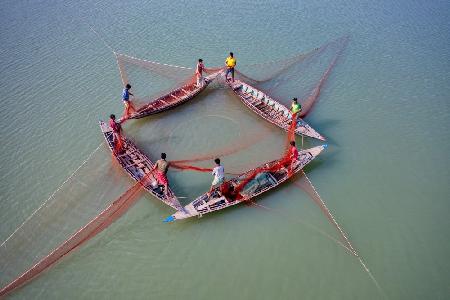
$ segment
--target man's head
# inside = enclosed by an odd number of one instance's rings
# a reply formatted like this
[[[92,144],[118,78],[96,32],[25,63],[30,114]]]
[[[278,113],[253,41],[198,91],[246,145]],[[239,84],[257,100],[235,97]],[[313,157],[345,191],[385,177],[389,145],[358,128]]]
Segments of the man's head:
[[[230,52],[229,54],[232,58],[233,56],[233,52]]]
[[[220,165],[220,160],[221,159],[217,158],[213,161],[218,165]]]
[[[198,59],[198,62],[201,63],[204,61],[202,59]]]
[[[131,89],[131,85],[130,84],[126,84],[126,89]]]
[[[166,159],[166,153],[161,153],[161,159]]]
[[[111,114],[110,117],[110,119],[115,120],[115,118],[116,118],[114,114]]]
[[[290,144],[290,145],[295,147],[296,143],[295,145],[295,141],[291,141]]]
[[[294,103],[297,103],[298,99],[294,97],[292,100]]]

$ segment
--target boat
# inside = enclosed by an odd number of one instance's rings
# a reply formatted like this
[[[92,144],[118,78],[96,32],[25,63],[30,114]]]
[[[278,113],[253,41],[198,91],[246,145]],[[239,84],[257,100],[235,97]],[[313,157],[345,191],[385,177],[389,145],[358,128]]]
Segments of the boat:
[[[233,82],[228,82],[228,84],[234,92],[248,108],[269,122],[278,126],[286,131],[288,130],[292,121],[292,116],[289,109],[266,94],[252,86],[240,80],[236,80]],[[298,135],[306,136],[325,141],[325,138],[316,131],[302,119],[298,117],[295,132]]]
[[[164,222],[171,222],[196,216],[200,217],[205,214],[220,210],[249,200],[276,187],[284,182],[295,174],[299,172],[309,163],[325,149],[328,145],[323,145],[299,151],[299,159],[293,164],[291,172],[285,167],[275,167],[281,163],[282,159],[272,161],[242,174],[229,180],[227,183],[236,187],[250,178],[253,180],[247,182],[240,193],[241,197],[239,200],[228,199],[219,193],[220,186],[213,189],[209,197],[207,192],[205,193],[184,207],[184,209],[178,211],[165,219]]]
[[[146,176],[148,177],[143,185],[144,189],[161,201],[166,204],[177,210],[183,210],[182,206],[173,192],[169,187],[168,196],[167,198],[161,186],[158,185],[156,178],[152,173],[152,169],[154,164],[145,154],[138,149],[134,143],[124,136],[122,134],[122,144],[120,152],[116,152],[114,149],[114,138],[112,130],[109,125],[102,121],[99,122],[100,127],[109,148],[123,169],[128,173],[130,177],[136,181],[141,181]]]
[[[191,100],[206,88],[222,71],[218,71],[208,76],[204,77],[204,82],[202,86],[197,86],[195,82],[187,84],[175,89],[168,93],[156,99],[155,99],[139,108],[126,119],[139,119],[144,117],[162,112],[176,107]]]

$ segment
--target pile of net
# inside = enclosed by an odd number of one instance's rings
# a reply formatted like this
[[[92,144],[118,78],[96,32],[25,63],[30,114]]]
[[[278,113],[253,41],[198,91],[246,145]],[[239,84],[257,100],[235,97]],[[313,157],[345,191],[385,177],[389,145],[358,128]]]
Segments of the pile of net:
[[[106,146],[102,145],[64,182],[62,186],[0,244],[0,298],[33,278],[103,230],[122,215],[137,200],[142,182],[137,183],[129,188],[129,179],[115,162]],[[317,99],[321,89],[347,42],[347,38],[341,38],[305,54],[297,55],[291,58],[263,64],[246,65],[238,60],[237,79],[241,79],[264,91],[282,103],[288,105],[292,97],[299,97],[304,108],[302,114],[307,114]],[[150,103],[160,96],[182,85],[194,82],[196,78],[194,68],[169,65],[132,57],[124,54],[115,53],[123,85],[131,84],[134,96],[132,100],[136,107]],[[192,166],[186,163],[227,155],[249,146],[237,143],[231,145],[221,153],[200,156],[175,162],[173,166],[182,169],[209,172],[210,168]],[[258,173],[265,170],[256,170],[237,188],[237,192]],[[206,69],[211,73],[220,70],[223,66]],[[246,139],[250,144],[257,140]]]

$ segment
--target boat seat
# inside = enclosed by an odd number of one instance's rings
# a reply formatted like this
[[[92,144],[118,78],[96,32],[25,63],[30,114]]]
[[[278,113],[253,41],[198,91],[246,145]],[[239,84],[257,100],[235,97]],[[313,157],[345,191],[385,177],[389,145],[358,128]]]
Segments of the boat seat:
[[[121,158],[129,156],[134,153],[137,152],[136,150],[132,151],[126,150],[124,154],[121,154],[117,156],[117,158]]]
[[[253,105],[254,105],[262,103],[262,101],[261,100],[256,98],[252,98],[251,101]]]
[[[262,112],[267,115],[269,115],[270,110],[268,109],[267,105],[262,105],[264,106],[259,106],[258,109]]]
[[[275,111],[271,110],[267,112],[269,113],[268,114],[271,116],[269,117],[276,118],[277,114]]]
[[[277,113],[275,116],[276,119],[282,122],[285,122],[286,120],[286,119],[282,113]]]
[[[259,109],[264,111],[267,106],[266,103],[262,102],[258,103],[254,105]]]

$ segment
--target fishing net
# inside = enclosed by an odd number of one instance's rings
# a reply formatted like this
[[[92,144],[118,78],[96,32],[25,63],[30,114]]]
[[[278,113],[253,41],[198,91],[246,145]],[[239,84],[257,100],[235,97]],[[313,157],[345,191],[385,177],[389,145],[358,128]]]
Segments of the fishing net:
[[[93,153],[67,181],[46,201],[7,239],[0,245],[0,287],[0,297],[33,278],[71,251],[94,236],[123,214],[134,202],[141,185],[137,184],[124,193],[124,187],[129,185],[127,177],[117,176],[119,166],[112,164],[109,149],[102,145]]]
[[[4,295],[37,275],[105,228],[124,213],[136,201],[140,183],[127,190],[130,181],[116,162],[111,163],[111,152],[104,146],[100,146],[69,179],[0,245],[0,296]],[[145,130],[144,126],[125,127],[126,136],[130,130],[142,143],[137,144],[153,161],[156,154],[172,149],[173,167],[180,170],[211,171],[212,158],[228,156],[227,165],[242,168],[231,173],[240,173],[273,158],[280,155],[280,131],[241,107],[239,102],[227,101],[234,94],[226,89],[217,93],[207,92],[208,99],[213,105],[195,102],[183,107],[182,113],[175,111],[160,118],[154,118],[151,123],[151,129]],[[290,99],[295,96],[303,100],[304,114],[309,102],[313,104],[318,97],[320,90],[346,43],[346,39],[340,39],[305,54],[295,56],[289,59],[276,62],[243,66],[236,75],[289,106]],[[123,54],[115,53],[123,85],[128,83],[132,85],[133,100],[137,108],[176,88],[196,81],[194,68],[174,66],[136,58]],[[242,134],[235,136],[229,133],[230,143],[221,143],[228,138],[227,134],[215,135],[209,134],[200,151],[190,151],[185,142],[188,131],[183,131],[184,124],[195,116],[211,115],[215,125],[223,114],[233,116],[229,124],[236,123]],[[271,170],[259,168],[248,175],[236,190],[240,192],[258,173]],[[285,150],[276,169],[291,162]],[[191,187],[185,189],[198,194],[202,188]],[[293,130],[289,130],[286,141],[293,140]],[[206,69],[209,73],[220,71],[222,67]],[[193,134],[202,134],[197,124]],[[148,139],[154,131],[159,133],[154,139]],[[194,166],[187,164],[194,162],[200,166]],[[186,180],[180,180],[177,185],[181,185]],[[216,143],[221,146],[208,148]],[[257,146],[262,141],[265,146]]]
[[[239,67],[236,78],[244,81],[267,93],[267,94],[286,106],[290,107],[292,97],[297,97],[302,106],[301,118],[308,114],[319,97],[320,92],[342,52],[345,48],[349,39],[348,37],[342,37],[304,54],[297,55],[289,59],[258,64]]]
[[[277,163],[271,166],[265,166],[256,168],[251,172],[244,177],[245,178],[240,178],[240,183],[233,188],[229,181],[223,183],[220,187],[221,193],[224,195],[232,195],[237,200],[241,200],[242,198],[241,192],[245,189],[248,184],[260,174],[267,172],[275,172],[283,168],[288,168],[288,177],[292,176],[292,159],[290,151],[290,142],[295,140],[295,122],[292,122],[287,132],[286,137],[286,141],[283,156],[279,159]],[[292,116],[296,119],[296,113]]]
[[[148,60],[136,58],[125,54],[114,52],[123,85],[130,84],[132,87],[132,94],[135,95],[131,98],[136,110],[144,105],[152,103],[156,99],[180,87],[193,84],[197,82],[197,77],[195,73],[195,68],[184,67],[160,63]],[[219,71],[222,68],[204,68],[203,77]]]

